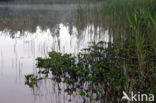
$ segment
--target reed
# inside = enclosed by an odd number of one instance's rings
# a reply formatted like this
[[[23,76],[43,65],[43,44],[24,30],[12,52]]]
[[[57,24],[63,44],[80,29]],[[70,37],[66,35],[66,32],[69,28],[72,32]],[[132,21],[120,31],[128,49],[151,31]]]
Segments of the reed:
[[[69,93],[70,95],[74,92],[78,92],[83,99],[90,101],[94,100],[103,103],[121,103],[122,91],[130,92],[133,91],[139,91],[142,93],[151,93],[156,94],[156,32],[156,0],[106,0],[103,2],[103,6],[100,10],[100,14],[108,20],[111,21],[109,25],[110,30],[112,33],[113,41],[107,42],[102,41],[97,43],[92,43],[89,47],[84,49],[75,57],[70,54],[63,54],[55,52],[49,52],[49,58],[37,58],[38,64],[37,66],[45,69],[39,69],[39,73],[45,73],[48,75],[50,71],[54,77],[53,79],[58,83],[62,82],[67,85],[65,92]],[[82,19],[82,15],[77,18]]]

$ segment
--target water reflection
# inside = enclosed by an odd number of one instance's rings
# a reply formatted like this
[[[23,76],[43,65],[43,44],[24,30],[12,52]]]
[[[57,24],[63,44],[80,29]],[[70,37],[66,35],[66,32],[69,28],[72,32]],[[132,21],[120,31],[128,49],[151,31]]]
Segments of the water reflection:
[[[30,89],[24,85],[24,75],[34,73],[36,72],[36,63],[35,59],[38,57],[46,57],[49,50],[50,51],[58,51],[64,53],[70,53],[75,54],[79,52],[83,48],[88,46],[88,42],[94,41],[98,41],[103,40],[108,41],[110,40],[109,35],[109,29],[98,24],[99,22],[93,20],[92,14],[88,15],[84,11],[87,9],[83,9],[77,11],[77,5],[67,5],[49,5],[46,7],[41,5],[39,6],[34,5],[32,6],[16,6],[12,5],[8,6],[0,6],[0,83],[1,81],[0,90],[0,102],[5,103],[11,103],[9,102],[16,103],[67,103],[70,97],[63,93],[64,92],[59,93],[57,89],[57,84],[50,80],[40,81],[40,87],[33,90]],[[79,98],[80,97],[74,96],[71,98],[75,98],[74,103],[80,103]],[[77,16],[79,11],[81,15]],[[62,6],[65,8],[61,9]]]

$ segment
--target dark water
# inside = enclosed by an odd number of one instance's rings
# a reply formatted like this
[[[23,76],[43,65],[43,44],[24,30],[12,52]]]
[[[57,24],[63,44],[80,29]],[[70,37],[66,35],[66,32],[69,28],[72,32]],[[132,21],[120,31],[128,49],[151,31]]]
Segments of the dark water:
[[[36,71],[36,63],[35,58],[40,57],[47,57],[48,51],[58,51],[64,53],[70,53],[75,54],[79,52],[83,48],[88,46],[88,42],[104,40],[107,41],[109,40],[108,29],[100,24],[101,20],[98,19],[99,15],[95,14],[92,9],[95,5],[86,6],[84,5],[81,7],[75,4],[67,4],[39,5],[17,5],[0,5],[0,103],[68,103],[69,96],[68,96],[62,92],[58,94],[57,84],[51,80],[41,81],[39,87],[34,89],[34,90],[25,85],[25,80],[24,76],[28,74],[35,73]],[[72,98],[74,103],[81,103],[80,97],[75,94]],[[95,6],[97,10],[99,6]]]

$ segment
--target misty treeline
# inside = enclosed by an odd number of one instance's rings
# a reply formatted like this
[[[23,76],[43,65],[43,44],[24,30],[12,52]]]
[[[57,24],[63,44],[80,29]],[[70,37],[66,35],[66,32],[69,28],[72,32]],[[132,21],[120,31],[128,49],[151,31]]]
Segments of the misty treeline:
[[[96,1],[104,1],[102,0],[0,0],[0,2],[80,2],[91,1],[89,2]]]

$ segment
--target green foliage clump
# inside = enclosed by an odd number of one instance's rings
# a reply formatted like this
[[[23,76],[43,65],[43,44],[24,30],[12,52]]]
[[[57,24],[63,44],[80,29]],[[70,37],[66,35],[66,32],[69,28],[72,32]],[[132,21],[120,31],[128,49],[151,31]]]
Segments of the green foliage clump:
[[[78,92],[81,97],[86,98],[93,99],[99,101],[106,101],[104,100],[117,101],[122,95],[122,90],[126,91],[129,89],[135,89],[139,91],[146,92],[144,91],[152,92],[155,88],[155,84],[152,80],[151,78],[155,79],[153,76],[155,75],[155,71],[154,73],[155,68],[148,68],[149,70],[148,72],[143,70],[144,76],[141,75],[141,71],[142,72],[139,68],[139,62],[140,62],[137,56],[136,55],[135,50],[130,50],[131,52],[133,51],[134,53],[130,55],[129,54],[128,48],[118,48],[118,45],[111,42],[106,43],[102,41],[97,43],[92,43],[89,48],[84,49],[75,57],[70,54],[63,54],[56,52],[50,52],[49,54],[49,58],[39,58],[37,59],[38,63],[37,65],[40,69],[39,70],[39,74],[41,73],[42,74],[46,73],[48,75],[52,74],[53,75],[52,79],[59,83],[61,82],[66,83],[67,87],[65,91],[66,92],[70,95],[74,93],[74,92]],[[155,62],[155,61],[151,60],[152,62],[147,63],[151,65]],[[96,94],[96,97],[92,96]],[[42,78],[46,78],[47,76],[46,77],[42,77]]]
[[[26,81],[25,84],[27,84],[29,87],[34,88],[36,85],[37,87],[37,78],[34,74],[30,74],[25,76]]]
[[[114,103],[119,102],[122,96],[122,91],[130,92],[133,91],[139,91],[142,93],[151,93],[156,94],[156,33],[156,1],[154,0],[111,0],[104,2],[102,13],[109,18],[111,22],[109,27],[111,32],[110,37],[113,38],[113,41],[107,42],[101,41],[97,43],[93,42],[89,47],[82,50],[76,57],[69,54],[65,54],[59,53],[54,51],[49,53],[49,58],[37,58],[38,64],[36,65],[40,68],[38,73],[46,73],[47,75],[52,74],[53,75],[52,79],[59,83],[62,82],[67,85],[65,92],[69,93],[70,95],[76,92],[86,100],[86,98],[93,100],[99,101],[102,103],[109,101]],[[110,4],[105,6],[105,3]]]

